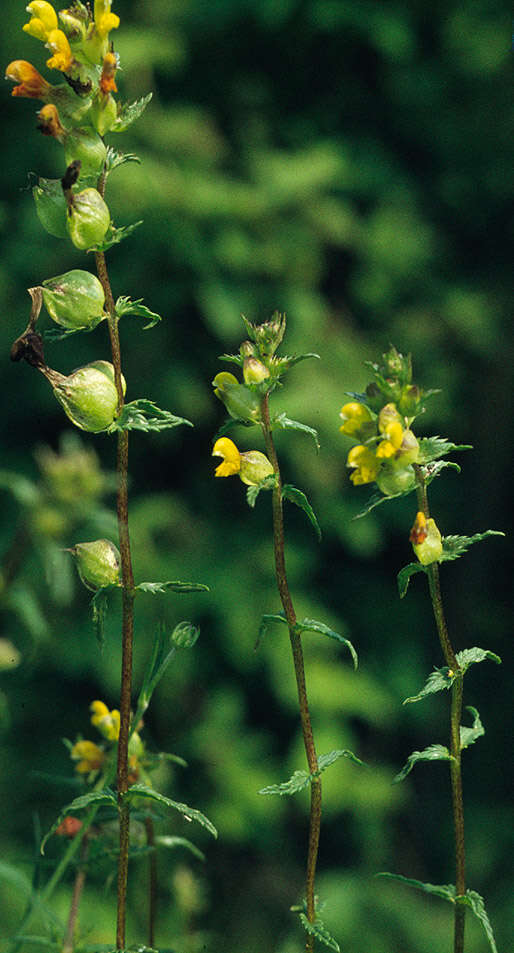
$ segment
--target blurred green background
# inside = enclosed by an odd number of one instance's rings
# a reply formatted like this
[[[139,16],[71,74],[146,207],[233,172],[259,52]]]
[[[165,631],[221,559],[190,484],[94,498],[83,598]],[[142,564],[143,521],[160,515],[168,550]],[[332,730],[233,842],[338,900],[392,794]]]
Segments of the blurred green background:
[[[329,641],[306,638],[308,681],[319,752],[348,746],[367,762],[365,770],[340,761],[326,773],[318,890],[327,903],[324,918],[345,951],[373,953],[440,953],[451,948],[451,909],[442,902],[372,877],[384,869],[436,883],[454,879],[448,776],[444,765],[419,765],[400,787],[390,783],[412,749],[447,740],[447,696],[401,708],[441,660],[423,579],[415,578],[404,602],[398,600],[395,575],[412,558],[407,538],[416,504],[409,496],[352,523],[370,491],[349,485],[338,415],[347,390],[362,390],[369,377],[362,361],[377,358],[391,343],[413,355],[417,383],[441,389],[418,428],[476,447],[460,457],[462,476],[450,471],[433,485],[432,508],[444,534],[510,528],[514,351],[511,331],[512,145],[511,57],[508,19],[491,0],[402,4],[337,0],[119,0],[122,27],[113,36],[124,69],[117,74],[122,100],[155,94],[143,118],[113,146],[140,155],[142,166],[126,165],[110,178],[109,204],[117,225],[144,218],[134,236],[108,253],[114,293],[140,297],[166,320],[146,333],[136,317],[121,326],[128,399],[144,396],[194,421],[195,428],[131,438],[131,522],[137,579],[188,579],[209,584],[209,594],[144,598],[137,605],[135,679],[137,687],[157,623],[192,619],[202,630],[196,649],[179,657],[155,695],[144,729],[152,746],[183,755],[190,768],[163,772],[158,781],[169,795],[202,809],[219,828],[219,841],[171,816],[161,829],[191,837],[207,854],[206,864],[178,852],[161,856],[157,943],[180,952],[295,953],[303,943],[289,906],[302,896],[308,795],[291,799],[263,798],[256,791],[304,766],[286,631],[275,627],[254,652],[260,616],[280,609],[273,585],[269,497],[248,510],[239,480],[213,481],[212,438],[223,419],[223,408],[210,394],[219,354],[236,349],[244,336],[240,312],[259,322],[277,308],[289,316],[285,352],[316,351],[322,358],[293,368],[275,403],[320,432],[321,454],[301,433],[276,435],[285,479],[306,490],[323,527],[321,546],[299,510],[287,509],[288,568],[299,615],[322,620],[352,640],[361,657],[354,675],[348,657]],[[71,268],[94,266],[69,244],[42,233],[29,191],[37,176],[62,175],[62,151],[35,131],[37,102],[13,99],[6,84],[2,109],[0,328],[3,361],[0,553],[5,586],[1,610],[2,634],[20,653],[21,665],[1,674],[0,856],[32,876],[37,825],[46,830],[73,788],[60,789],[46,775],[73,775],[62,737],[90,736],[88,705],[96,697],[116,706],[119,686],[118,616],[111,612],[103,655],[93,637],[86,596],[61,548],[114,532],[113,440],[85,434],[83,446],[94,450],[106,476],[88,502],[88,482],[68,505],[48,495],[35,506],[34,483],[43,480],[34,453],[45,444],[56,450],[68,424],[44,379],[27,366],[9,364],[9,347],[27,324],[30,303],[25,289]],[[512,894],[512,822],[509,766],[511,685],[506,669],[484,662],[466,676],[466,701],[479,709],[487,734],[464,755],[468,883],[485,897],[501,953],[510,947],[508,909]],[[456,649],[478,645],[508,658],[512,615],[508,538],[474,547],[465,559],[444,567],[442,589]],[[91,873],[80,922],[88,943],[112,943],[114,890],[103,869]],[[4,63],[23,57],[44,70],[44,47],[21,31],[25,3],[5,0],[0,43]],[[109,354],[105,326],[47,349],[47,363],[64,372]],[[146,873],[142,862],[132,867],[129,940],[144,940]],[[14,885],[0,889],[0,951],[18,924],[25,900]],[[486,950],[485,935],[469,922],[467,952]],[[66,918],[70,882],[56,896],[56,911]],[[251,429],[238,440],[241,449],[263,448]],[[46,876],[61,847],[52,844],[40,874]]]

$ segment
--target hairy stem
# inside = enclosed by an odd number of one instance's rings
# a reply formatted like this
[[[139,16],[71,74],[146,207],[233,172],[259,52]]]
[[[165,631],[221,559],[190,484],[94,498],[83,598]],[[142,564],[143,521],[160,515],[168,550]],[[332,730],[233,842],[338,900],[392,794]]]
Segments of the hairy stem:
[[[456,890],[457,901],[455,905],[454,926],[454,953],[464,953],[465,906],[457,900],[465,894],[465,849],[460,730],[462,711],[463,685],[463,675],[450,640],[443,608],[438,565],[436,562],[427,566],[427,572],[431,601],[439,639],[444,657],[449,670],[456,676],[451,689],[450,742],[450,771],[455,840]],[[420,467],[415,466],[417,485],[418,505],[428,519],[430,517],[426,484]]]
[[[62,953],[73,953],[74,949],[74,937],[77,923],[80,901],[86,878],[86,873],[85,864],[87,857],[89,847],[87,838],[83,838],[81,844],[81,853],[80,862],[75,879],[70,909],[62,951]]]
[[[282,484],[278,460],[272,434],[269,410],[268,394],[261,402],[262,426],[267,453],[276,477],[276,484],[272,492],[272,502],[275,568],[277,585],[288,626],[296,680],[302,730],[305,750],[310,774],[315,774],[318,770],[318,763],[311,721],[306,687],[305,674],[301,637],[296,627],[297,620],[288,584],[285,562],[285,545],[282,500]],[[319,777],[312,781],[310,786],[311,794],[308,851],[306,878],[306,895],[307,917],[312,924],[315,919],[315,878],[321,822],[321,782]],[[307,936],[305,950],[309,953],[314,950],[314,936]]]
[[[122,657],[120,703],[120,728],[118,744],[117,782],[120,833],[119,842],[116,943],[118,951],[125,948],[125,930],[127,895],[129,840],[129,806],[125,797],[128,786],[128,746],[130,730],[134,617],[134,599],[135,595],[128,518],[128,431],[122,431],[118,434],[117,455],[117,512],[122,574]],[[121,371],[121,357],[117,318],[104,253],[95,253],[98,276],[104,290],[115,380],[118,396],[118,413],[122,410],[124,400]]]

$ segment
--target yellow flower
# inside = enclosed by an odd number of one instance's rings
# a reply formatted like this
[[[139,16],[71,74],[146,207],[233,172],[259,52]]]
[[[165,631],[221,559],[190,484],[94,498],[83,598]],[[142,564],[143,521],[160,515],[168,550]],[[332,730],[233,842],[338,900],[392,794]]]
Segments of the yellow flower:
[[[81,740],[74,745],[71,751],[71,756],[74,761],[78,762],[75,766],[75,770],[82,775],[90,772],[99,770],[105,759],[105,754],[102,749],[92,742],[87,740]]]
[[[248,451],[241,453],[233,442],[228,438],[223,437],[217,440],[212,451],[212,455],[222,457],[223,462],[216,468],[215,477],[226,477],[238,474],[242,482],[250,486],[255,486],[262,482],[265,478],[273,474],[273,466],[267,457],[259,451]]]
[[[435,522],[432,518],[427,518],[422,511],[417,513],[415,521],[411,530],[409,538],[419,562],[423,565],[428,565],[438,560],[441,556],[443,551],[443,547],[441,534]]]
[[[115,54],[111,52],[108,52],[103,61],[102,72],[99,84],[101,90],[106,96],[110,91],[117,92],[117,87],[115,81],[115,74],[117,67],[117,58]]]
[[[348,436],[354,437],[360,440],[364,440],[371,436],[375,431],[372,413],[366,405],[356,401],[347,403],[341,408],[340,416],[343,421],[340,432]]]
[[[110,711],[103,701],[95,700],[90,704],[90,710],[92,713],[91,722],[107,740],[115,741],[119,738],[120,722],[120,715],[119,711],[115,709]]]
[[[55,29],[48,34],[46,46],[53,54],[47,61],[48,68],[53,69],[57,69],[63,72],[68,71],[73,62],[73,58],[68,40],[63,31]]]
[[[44,100],[51,89],[50,85],[33,66],[29,62],[22,60],[17,60],[12,62],[7,66],[6,73],[6,78],[19,84],[12,89],[12,95]]]
[[[47,104],[38,112],[38,129],[45,135],[51,136],[61,142],[65,139],[65,131],[61,123],[57,108],[52,104]]]
[[[31,20],[21,28],[30,35],[42,41],[46,41],[50,33],[58,27],[58,20],[57,15],[52,5],[44,0],[33,0],[28,5],[26,9],[31,15]]]
[[[357,445],[350,450],[347,459],[347,466],[355,471],[349,476],[354,485],[360,485],[373,482],[376,478],[380,469],[380,463],[375,454],[370,448],[363,445]]]
[[[118,28],[121,19],[116,15],[110,12],[111,4],[111,0],[95,0],[94,7],[94,17],[96,33],[102,38],[106,37],[111,30]]]
[[[379,443],[376,454],[379,459],[386,459],[395,455],[402,445],[404,430],[402,423],[402,419],[396,408],[395,403],[389,403],[383,407],[379,414],[378,423],[378,428],[384,439]]]

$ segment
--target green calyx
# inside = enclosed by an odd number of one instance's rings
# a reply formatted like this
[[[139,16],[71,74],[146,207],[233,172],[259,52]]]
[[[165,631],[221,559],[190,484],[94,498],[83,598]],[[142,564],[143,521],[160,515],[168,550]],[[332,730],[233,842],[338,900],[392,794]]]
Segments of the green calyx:
[[[88,117],[92,125],[101,137],[110,131],[116,120],[118,115],[116,102],[110,93],[106,95],[99,90],[93,99]]]
[[[79,543],[69,550],[75,559],[79,576],[86,587],[93,590],[113,585],[120,585],[121,556],[116,546],[109,539],[101,539],[88,543]]]
[[[97,277],[89,272],[79,269],[75,269],[63,275],[43,281],[43,298],[45,306],[52,319],[60,326],[72,330],[92,330],[105,316],[103,311],[105,299],[103,288]]]
[[[229,414],[234,418],[254,423],[260,421],[260,401],[258,395],[239,382],[235,376],[228,372],[221,372],[214,378],[213,382],[215,396],[223,402]]]
[[[86,431],[96,433],[108,430],[115,420],[118,410],[118,395],[114,379],[114,369],[112,364],[106,361],[99,360],[76,370],[66,377],[47,369],[46,375],[52,384],[56,398],[61,404],[68,418],[79,428]],[[125,392],[125,382],[122,376],[123,391]]]
[[[110,215],[108,207],[99,192],[93,188],[87,188],[73,195],[69,208],[66,223],[68,233],[75,247],[85,250],[101,243],[104,239],[110,223]]]
[[[107,152],[107,148],[100,135],[91,128],[78,128],[67,134],[65,142],[65,159],[67,165],[76,160],[81,161],[81,176],[98,176],[102,171]]]

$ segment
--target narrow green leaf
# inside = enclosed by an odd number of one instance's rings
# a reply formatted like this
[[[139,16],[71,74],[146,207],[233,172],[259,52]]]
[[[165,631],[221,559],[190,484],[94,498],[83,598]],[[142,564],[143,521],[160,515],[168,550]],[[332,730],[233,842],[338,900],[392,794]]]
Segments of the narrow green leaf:
[[[98,589],[93,596],[90,602],[90,606],[92,611],[92,618],[95,631],[95,635],[100,649],[103,649],[105,639],[104,632],[108,603],[107,593],[112,590],[119,587],[113,586],[103,587]]]
[[[437,669],[429,675],[425,685],[417,695],[409,697],[404,700],[403,704],[413,703],[419,701],[428,695],[434,693],[444,690],[449,689],[455,680],[455,675],[449,676],[449,670],[447,666]]]
[[[141,116],[152,97],[152,93],[150,93],[134,102],[128,104],[124,104],[121,109],[118,117],[109,132],[124,132],[134,122]]]
[[[154,431],[158,432],[181,425],[194,426],[191,422],[184,418],[180,417],[160,408],[153,402],[145,398],[141,398],[132,402],[125,404],[120,415],[109,428],[109,432],[129,430],[140,430],[146,432]]]
[[[493,536],[505,536],[505,532],[489,530],[482,533],[478,533],[471,536],[460,536],[456,535],[446,536],[443,539],[443,553],[439,560],[440,562],[452,560],[456,559],[463,555],[472,544]]]
[[[152,311],[142,304],[143,299],[131,300],[130,297],[122,296],[117,299],[115,307],[116,309],[116,314],[118,318],[129,315],[134,315],[142,317],[148,320],[148,323],[143,326],[143,330],[149,329],[153,327],[162,320],[160,315]]]
[[[473,913],[482,925],[490,946],[492,953],[498,953],[492,927],[487,914],[484,901],[480,894],[472,890],[468,889],[462,900],[466,905],[470,907]]]
[[[433,436],[419,439],[419,457],[418,461],[420,465],[429,464],[454,451],[468,450],[473,449],[471,445],[458,445],[439,436]]]
[[[380,872],[375,876],[397,881],[406,885],[411,886],[426,893],[437,896],[452,903],[456,902],[456,890],[454,885],[434,885],[429,883],[425,883],[415,879],[405,877],[401,875],[388,872]]]
[[[109,146],[107,153],[105,164],[105,172],[107,176],[116,169],[126,163],[133,162],[140,164],[141,160],[137,155],[128,153],[121,153]]]
[[[337,641],[345,646],[351,653],[355,670],[358,666],[358,656],[351,642],[333,630],[323,623],[316,620],[309,619],[305,619],[301,622],[297,623],[297,627],[298,631],[312,631],[324,635]]]
[[[264,614],[261,619],[257,640],[255,646],[255,652],[259,647],[261,642],[267,633],[269,623],[276,622],[287,624],[287,620],[284,613],[283,612],[275,614]]]
[[[311,436],[314,441],[317,450],[319,453],[320,447],[318,432],[314,429],[300,422],[288,418],[285,413],[282,413],[273,418],[272,423],[273,428],[278,427],[285,430],[295,430],[303,432]]]
[[[318,537],[318,540],[321,540],[321,530],[315,514],[305,494],[295,487],[289,484],[285,484],[282,488],[282,499],[286,499],[303,509],[314,528]]]
[[[113,246],[121,242],[132,234],[143,222],[143,219],[125,226],[116,227],[111,223],[107,231],[104,241],[95,246],[93,246],[87,251],[104,252],[108,250]]]
[[[397,575],[397,581],[400,598],[404,598],[406,594],[411,577],[415,574],[421,572],[426,572],[426,567],[417,561],[416,563],[411,563],[401,569]]]
[[[469,711],[473,717],[473,724],[471,728],[463,725],[460,726],[460,744],[462,750],[474,743],[477,739],[485,734],[485,729],[484,729],[477,709],[472,706],[467,706],[467,711]]]
[[[403,768],[395,777],[392,783],[397,783],[403,780],[410,772],[416,763],[420,761],[447,760],[454,760],[447,747],[438,744],[434,744],[421,751],[416,751],[412,752]]]
[[[273,490],[276,485],[276,479],[275,474],[271,474],[258,484],[249,486],[247,487],[246,494],[248,505],[252,508],[254,508],[257,499],[260,492],[264,490]]]
[[[132,734],[148,707],[153,693],[158,683],[164,674],[176,652],[175,646],[171,643],[171,639],[164,626],[159,626],[154,638],[150,660],[144,676],[136,708],[136,714],[132,721]]]
[[[391,501],[400,497],[408,495],[414,491],[415,487],[413,486],[412,488],[393,495],[385,496],[377,491],[370,496],[366,504],[364,509],[357,514],[352,519],[354,520],[359,519],[369,514],[374,509],[383,504]]]
[[[307,787],[312,781],[317,779],[324,770],[342,757],[346,757],[354,763],[362,766],[363,762],[358,758],[349,749],[336,749],[324,755],[318,756],[318,771],[312,774],[304,770],[297,770],[287,782],[267,786],[257,792],[262,795],[277,795],[282,796],[295,794]]]
[[[62,809],[58,817],[42,840],[40,848],[41,854],[44,854],[44,849],[48,840],[53,834],[66,815],[75,813],[90,807],[110,806],[117,810],[117,804],[116,797],[110,789],[107,788],[102,791],[91,791],[76,798]]]
[[[201,861],[205,861],[206,858],[204,853],[199,848],[186,838],[177,836],[167,835],[159,835],[155,837],[155,843],[157,847],[165,847],[169,849],[183,848],[189,851]]]
[[[322,920],[318,916],[313,924],[310,922],[304,912],[300,912],[299,916],[306,933],[313,936],[326,946],[337,953],[340,953],[340,947],[337,942],[326,929]]]
[[[487,659],[493,661],[497,664],[501,664],[501,658],[493,652],[478,647],[474,647],[469,649],[465,649],[457,653],[456,656],[458,662],[463,672],[466,672],[470,665],[475,663],[479,663]]]
[[[209,591],[209,587],[203,584],[177,581],[168,581],[164,582],[142,582],[135,586],[136,590],[151,594],[164,593],[171,591],[179,593]]]
[[[196,809],[192,808],[185,804],[178,802],[166,797],[158,792],[141,783],[130,786],[125,796],[131,801],[139,799],[151,800],[163,806],[177,811],[183,815],[187,821],[195,821],[205,828],[216,838],[217,836],[217,830],[204,814]]]

